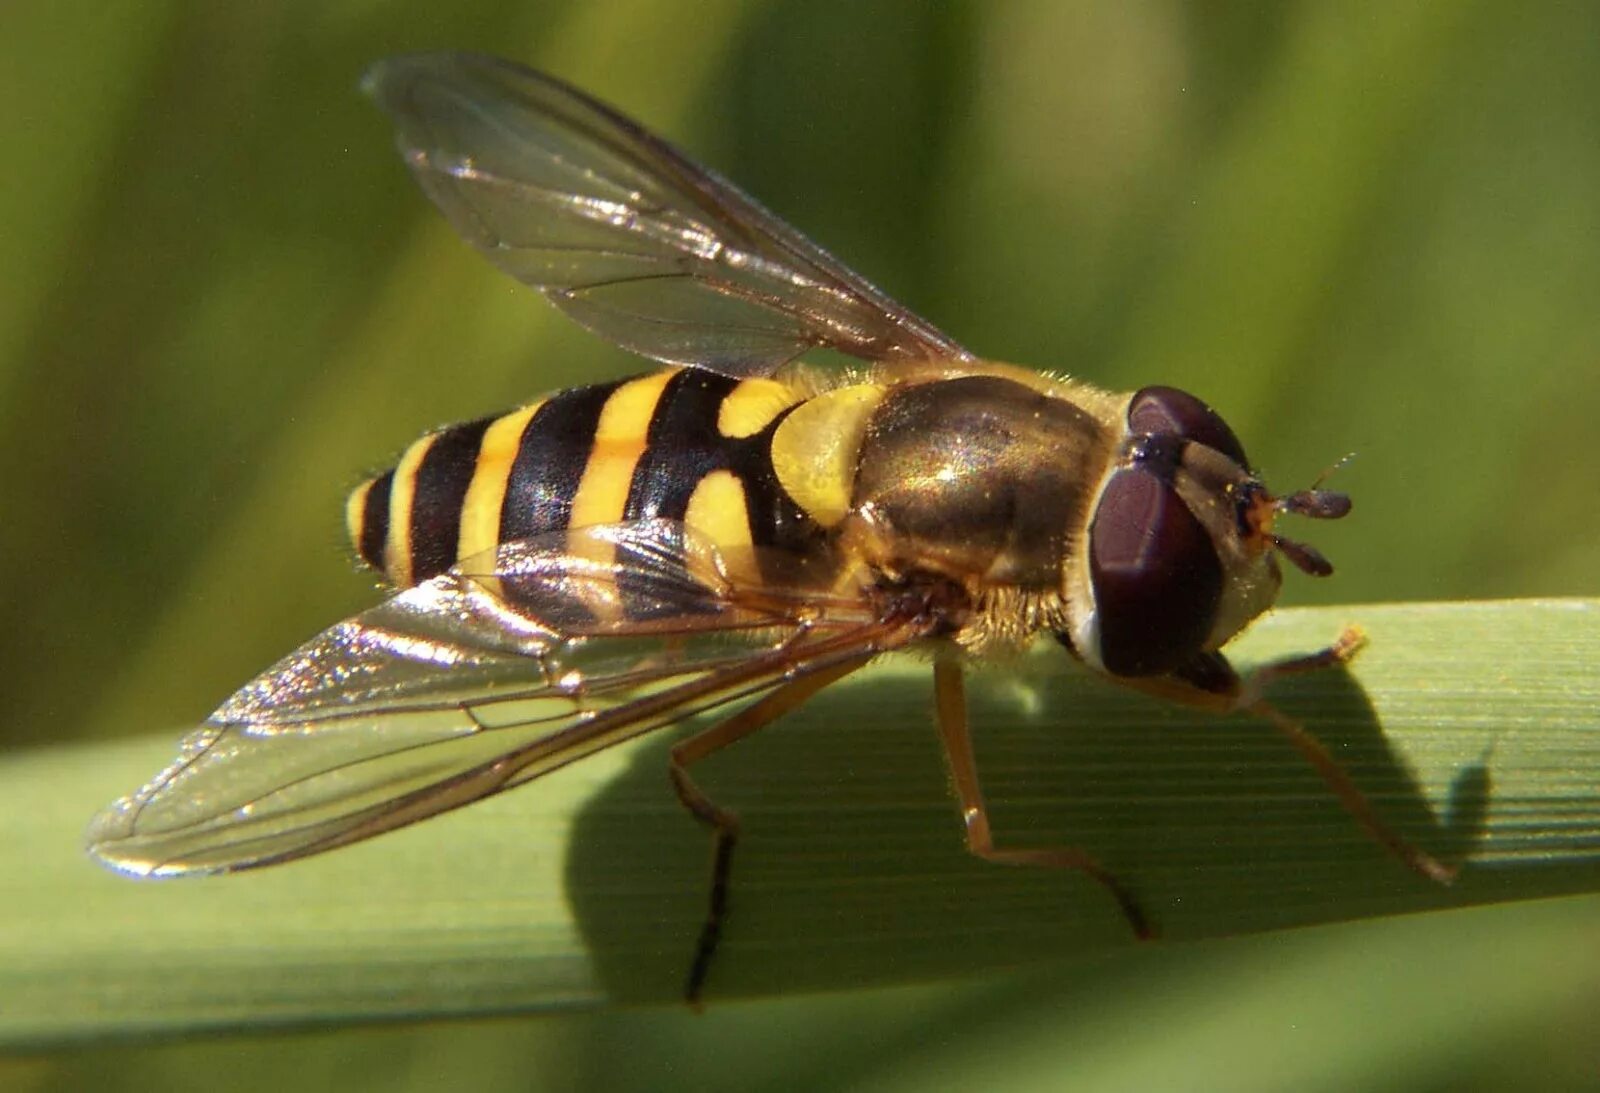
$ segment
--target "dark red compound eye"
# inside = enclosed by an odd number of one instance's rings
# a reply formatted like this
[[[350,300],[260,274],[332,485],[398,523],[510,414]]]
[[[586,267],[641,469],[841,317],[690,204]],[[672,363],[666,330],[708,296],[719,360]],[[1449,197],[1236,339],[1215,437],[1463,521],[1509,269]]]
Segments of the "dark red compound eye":
[[[1169,672],[1200,652],[1213,625],[1223,586],[1222,567],[1208,533],[1172,486],[1172,467],[1161,461],[1137,462],[1115,471],[1102,492],[1089,532],[1089,566],[1099,627],[1099,656],[1106,669],[1114,675],[1143,676]]]
[[[1136,393],[1130,403],[1128,415],[1130,433],[1155,435],[1174,434],[1205,445],[1227,456],[1242,467],[1248,469],[1248,464],[1241,444],[1229,426],[1208,406],[1196,397],[1178,389],[1164,386],[1148,386]]]

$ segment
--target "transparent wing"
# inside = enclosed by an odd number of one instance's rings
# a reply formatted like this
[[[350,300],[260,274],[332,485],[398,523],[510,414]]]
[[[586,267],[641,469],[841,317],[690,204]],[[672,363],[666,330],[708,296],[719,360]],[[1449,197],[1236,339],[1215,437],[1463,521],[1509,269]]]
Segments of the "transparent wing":
[[[831,593],[790,558],[729,559],[673,521],[643,521],[548,536],[503,546],[480,565],[468,564],[414,587],[316,637],[237,692],[181,743],[179,759],[140,790],[96,816],[87,835],[90,853],[118,871],[151,876],[240,869],[300,857],[369,837],[515,786],[615,743],[701,712],[749,699],[804,674],[877,654],[921,636],[908,623],[879,619],[858,599]]]
[[[664,362],[693,365],[740,377],[767,374],[812,347],[825,347],[870,360],[969,359],[969,354],[930,324],[905,309],[727,182],[617,112],[549,76],[497,59],[473,54],[439,53],[394,57],[370,68],[362,85],[396,123],[398,147],[423,188],[459,232],[505,271],[537,288],[574,319],[625,348]]]

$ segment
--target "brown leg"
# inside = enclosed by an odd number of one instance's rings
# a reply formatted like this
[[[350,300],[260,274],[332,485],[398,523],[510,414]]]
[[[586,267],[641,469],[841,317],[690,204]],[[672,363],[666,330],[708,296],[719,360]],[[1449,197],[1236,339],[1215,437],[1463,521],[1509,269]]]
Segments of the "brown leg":
[[[1347,627],[1332,646],[1308,655],[1267,664],[1249,675],[1240,691],[1239,706],[1268,720],[1299,750],[1341,802],[1345,809],[1375,840],[1416,873],[1437,883],[1450,884],[1458,873],[1457,867],[1446,865],[1393,830],[1379,818],[1370,801],[1314,734],[1267,702],[1263,696],[1265,687],[1277,678],[1341,665],[1349,662],[1365,643],[1365,636],[1357,627]]]
[[[712,802],[690,777],[688,767],[752,733],[804,703],[808,698],[869,661],[868,655],[801,677],[779,688],[732,717],[675,745],[670,751],[669,772],[681,803],[700,821],[713,829],[713,856],[709,908],[698,939],[685,990],[686,1001],[697,1008],[704,983],[719,942],[728,907],[728,881],[733,850],[738,838],[739,823],[736,814]]]
[[[1331,645],[1311,653],[1270,662],[1254,670],[1245,680],[1239,694],[1236,708],[1248,708],[1261,699],[1266,687],[1279,678],[1336,667],[1349,663],[1366,643],[1366,636],[1359,627],[1347,626]]]
[[[1365,636],[1357,627],[1347,627],[1332,645],[1309,654],[1268,663],[1241,681],[1220,654],[1210,654],[1197,660],[1192,669],[1150,681],[1120,680],[1131,686],[1177,702],[1228,712],[1243,710],[1258,715],[1273,725],[1309,762],[1352,817],[1384,848],[1419,875],[1445,885],[1454,881],[1458,868],[1444,864],[1400,835],[1381,820],[1369,800],[1314,734],[1269,703],[1264,696],[1265,687],[1280,678],[1347,664],[1365,643]]]
[[[1081,849],[1066,847],[1028,848],[996,848],[971,745],[961,665],[952,660],[940,659],[935,666],[935,688],[938,725],[954,787],[961,804],[969,852],[985,860],[1001,864],[1074,869],[1084,873],[1103,886],[1116,901],[1134,933],[1143,940],[1156,934],[1134,897],[1092,857]]]

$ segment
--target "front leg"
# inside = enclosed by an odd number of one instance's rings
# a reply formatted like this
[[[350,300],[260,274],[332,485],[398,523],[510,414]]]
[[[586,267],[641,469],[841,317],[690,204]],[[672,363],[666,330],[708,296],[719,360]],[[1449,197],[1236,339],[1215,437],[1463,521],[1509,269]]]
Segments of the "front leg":
[[[1376,841],[1415,872],[1438,883],[1450,884],[1459,872],[1406,839],[1380,819],[1370,801],[1313,733],[1268,702],[1263,695],[1267,686],[1279,678],[1347,664],[1365,643],[1365,635],[1356,627],[1347,627],[1333,644],[1313,653],[1270,662],[1241,678],[1221,653],[1201,653],[1169,675],[1149,678],[1114,677],[1119,683],[1178,703],[1228,713],[1244,710],[1266,719],[1299,750],[1341,802],[1345,809]]]

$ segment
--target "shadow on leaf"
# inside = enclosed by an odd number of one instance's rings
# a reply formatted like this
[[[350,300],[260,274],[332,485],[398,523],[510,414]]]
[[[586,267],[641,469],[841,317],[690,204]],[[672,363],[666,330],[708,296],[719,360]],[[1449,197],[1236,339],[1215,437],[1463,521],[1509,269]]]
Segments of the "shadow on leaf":
[[[966,854],[932,726],[930,670],[904,660],[835,687],[769,729],[694,768],[700,787],[742,819],[727,919],[707,998],[925,981],[1136,944],[1107,893],[1079,874],[995,867]],[[1000,846],[1074,845],[1088,850],[1132,889],[1166,940],[1198,939],[1469,904],[1512,895],[1479,885],[1471,868],[1452,888],[1428,882],[1385,853],[1348,815],[1318,775],[1269,724],[1246,715],[1220,717],[1161,704],[1071,669],[1039,670],[1044,658],[1026,658],[1020,677],[979,672],[970,693],[975,744]],[[569,892],[602,980],[617,999],[660,1002],[681,991],[707,901],[710,835],[679,807],[666,775],[668,739],[638,751],[634,763],[578,816],[567,868]],[[1315,732],[1393,829],[1449,862],[1465,861],[1486,836],[1491,781],[1482,759],[1457,774],[1439,818],[1385,738],[1370,700],[1350,673],[1332,670],[1284,681],[1271,690],[1274,703]],[[1592,886],[1593,863],[1578,870],[1545,870],[1514,885],[1516,896],[1529,897]]]

